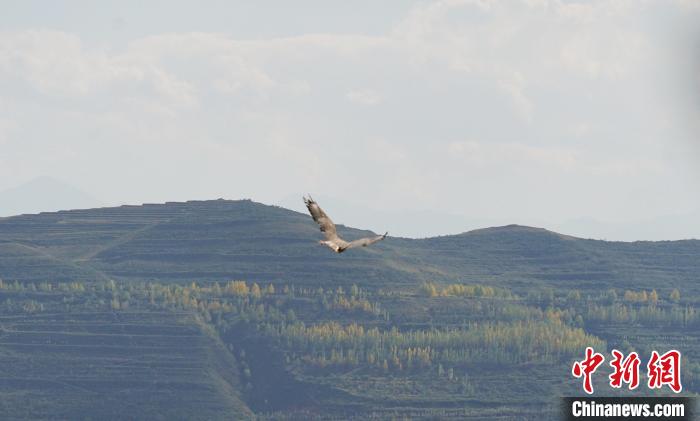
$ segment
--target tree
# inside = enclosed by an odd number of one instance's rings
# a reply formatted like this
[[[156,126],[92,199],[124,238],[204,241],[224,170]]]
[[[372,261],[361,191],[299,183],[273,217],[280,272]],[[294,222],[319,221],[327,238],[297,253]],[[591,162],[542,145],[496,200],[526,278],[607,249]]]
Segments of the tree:
[[[658,295],[656,290],[654,288],[649,295],[648,300],[649,298],[649,303],[653,305],[657,304],[658,300]]]
[[[616,293],[615,289],[609,289],[606,294],[606,296],[607,302],[611,304],[617,301],[618,297],[617,292]]]
[[[260,298],[261,296],[261,292],[260,288],[257,283],[253,283],[252,287],[251,285],[250,294],[255,298]]]
[[[424,282],[421,286],[420,290],[423,295],[430,297],[436,297],[438,296],[438,292],[436,287],[434,283],[430,282]]]
[[[648,295],[646,291],[644,289],[641,293],[640,301],[645,302],[649,301],[648,300]]]
[[[671,292],[669,297],[670,301],[675,302],[681,301],[680,300],[680,294],[679,290],[674,288]]]
[[[296,320],[296,315],[294,311],[290,308],[287,312],[286,315],[286,319],[288,322],[292,322]]]
[[[573,290],[568,293],[567,300],[571,303],[577,303],[581,300],[581,296],[579,291],[577,290]]]
[[[240,296],[247,296],[250,291],[245,281],[232,281],[228,282],[225,289],[227,294],[235,295]]]
[[[474,394],[474,390],[475,391],[473,386],[470,382],[466,373],[465,373],[462,379],[461,388],[461,392],[466,395],[470,395]]]

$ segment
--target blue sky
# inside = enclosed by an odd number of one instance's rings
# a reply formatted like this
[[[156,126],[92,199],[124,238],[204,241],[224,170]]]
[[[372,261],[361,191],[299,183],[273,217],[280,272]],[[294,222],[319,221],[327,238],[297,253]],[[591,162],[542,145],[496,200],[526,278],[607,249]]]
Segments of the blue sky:
[[[453,233],[489,225],[518,223],[545,227],[585,237],[632,240],[700,237],[700,208],[697,131],[700,76],[698,69],[700,8],[698,1],[571,1],[539,0],[501,1],[275,2],[7,2],[0,17],[0,190],[15,189],[40,176],[51,176],[97,198],[103,205],[211,198],[246,198],[303,209],[299,196],[307,191],[323,199],[338,222],[411,236]]]

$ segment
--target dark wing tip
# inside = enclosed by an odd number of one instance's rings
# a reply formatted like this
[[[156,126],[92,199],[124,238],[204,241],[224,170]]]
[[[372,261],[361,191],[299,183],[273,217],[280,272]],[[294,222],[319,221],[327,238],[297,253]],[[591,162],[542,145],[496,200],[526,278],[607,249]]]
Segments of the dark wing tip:
[[[305,204],[308,206],[316,202],[312,199],[312,198],[310,194],[306,195],[308,196],[302,196],[303,199]]]

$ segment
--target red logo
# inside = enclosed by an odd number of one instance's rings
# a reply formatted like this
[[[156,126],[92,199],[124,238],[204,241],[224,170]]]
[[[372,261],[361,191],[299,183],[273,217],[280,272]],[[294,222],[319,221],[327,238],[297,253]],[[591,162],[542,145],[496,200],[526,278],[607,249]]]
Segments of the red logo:
[[[680,373],[681,353],[676,350],[671,350],[660,356],[657,351],[653,351],[647,365],[648,385],[649,389],[660,388],[665,384],[676,393],[682,392],[682,385],[680,379]],[[611,353],[614,359],[609,363],[613,370],[609,377],[609,385],[614,388],[621,388],[625,382],[630,390],[636,389],[640,382],[639,376],[640,356],[634,351],[625,357],[620,351],[613,349]],[[577,378],[583,377],[583,390],[589,394],[593,394],[592,375],[605,359],[603,355],[594,351],[592,347],[586,347],[585,360],[573,362],[572,375]]]
[[[631,352],[623,361],[623,354],[617,350],[612,350],[613,360],[610,364],[613,367],[614,371],[609,377],[610,381],[610,386],[614,388],[620,388],[623,382],[628,384],[628,388],[631,390],[635,389],[639,384],[639,372],[640,358],[636,352]]]
[[[649,389],[660,388],[664,385],[668,385],[675,393],[679,393],[682,389],[680,378],[680,365],[681,355],[679,351],[672,350],[660,356],[656,351],[653,351],[649,362],[647,366],[649,379],[648,384]]]
[[[591,377],[598,367],[604,360],[604,356],[602,354],[594,352],[593,348],[587,346],[586,351],[586,358],[582,361],[576,361],[572,368],[572,374],[579,379],[582,375],[584,376],[583,387],[584,391],[589,394],[593,394],[593,390]]]

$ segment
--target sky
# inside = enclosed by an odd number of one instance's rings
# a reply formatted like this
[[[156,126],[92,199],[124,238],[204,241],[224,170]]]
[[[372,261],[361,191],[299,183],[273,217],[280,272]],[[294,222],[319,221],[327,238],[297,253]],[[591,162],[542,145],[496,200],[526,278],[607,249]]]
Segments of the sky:
[[[625,241],[700,238],[700,126],[700,0],[566,0],[324,1],[155,1],[141,2],[40,1],[0,2],[0,203],[0,215],[83,206],[88,196],[101,206],[201,199],[244,198],[303,211],[302,194],[311,193],[338,223],[406,236],[423,237],[511,223],[538,226],[577,236]],[[59,180],[81,203],[52,199],[38,207],[29,199],[39,180]]]

